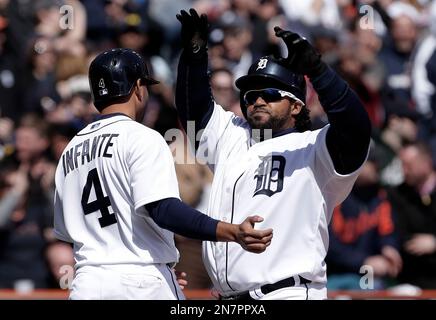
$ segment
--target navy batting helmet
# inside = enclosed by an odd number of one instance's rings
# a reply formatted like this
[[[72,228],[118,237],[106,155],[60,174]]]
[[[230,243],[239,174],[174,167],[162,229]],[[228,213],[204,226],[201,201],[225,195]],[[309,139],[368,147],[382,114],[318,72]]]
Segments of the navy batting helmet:
[[[256,89],[260,86],[265,88],[270,87],[280,89],[291,93],[299,100],[305,104],[306,92],[306,82],[304,76],[296,74],[291,71],[278,62],[278,60],[271,56],[266,56],[259,59],[252,64],[249,69],[247,75],[238,78],[235,83],[237,88],[240,90],[241,98],[245,92],[251,89]],[[241,105],[242,110],[245,116],[246,114],[245,106]]]
[[[99,54],[92,62],[89,69],[89,81],[94,104],[99,109],[122,100],[130,95],[137,80],[141,80],[144,85],[152,85],[160,82],[150,77],[147,67],[143,58],[137,53],[131,49],[117,48]]]

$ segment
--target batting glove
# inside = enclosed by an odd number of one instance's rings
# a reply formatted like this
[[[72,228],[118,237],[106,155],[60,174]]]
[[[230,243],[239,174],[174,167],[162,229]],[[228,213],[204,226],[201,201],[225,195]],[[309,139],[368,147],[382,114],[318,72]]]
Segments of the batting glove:
[[[323,73],[327,66],[321,59],[321,55],[317,51],[307,40],[296,33],[284,30],[277,26],[273,28],[276,36],[282,38],[288,49],[288,57],[286,58],[281,57],[279,60],[283,65],[287,67],[292,71],[298,74],[310,76],[308,77],[311,78],[315,77]]]
[[[207,15],[203,14],[200,17],[195,10],[191,8],[188,14],[185,10],[181,10],[180,14],[177,14],[176,17],[180,22],[182,26],[181,31],[181,36],[183,48],[191,53],[196,54],[200,52],[204,52],[207,47],[207,42],[209,34],[209,27]]]

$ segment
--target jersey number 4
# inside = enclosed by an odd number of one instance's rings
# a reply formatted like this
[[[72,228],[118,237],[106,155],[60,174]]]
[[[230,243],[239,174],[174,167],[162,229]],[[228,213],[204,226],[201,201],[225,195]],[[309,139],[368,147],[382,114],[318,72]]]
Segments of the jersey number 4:
[[[103,191],[98,174],[97,169],[92,169],[88,174],[87,181],[83,189],[82,197],[81,202],[83,210],[85,215],[98,211],[101,213],[101,217],[98,219],[101,227],[103,228],[113,224],[117,223],[116,217],[114,213],[109,213],[109,207],[111,204],[109,197],[104,195]],[[90,195],[92,186],[94,186],[96,200],[88,203]]]

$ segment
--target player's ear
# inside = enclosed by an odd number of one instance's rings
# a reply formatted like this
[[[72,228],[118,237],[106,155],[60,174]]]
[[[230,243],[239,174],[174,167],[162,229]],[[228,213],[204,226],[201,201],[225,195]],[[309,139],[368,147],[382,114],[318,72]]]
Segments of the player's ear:
[[[140,102],[142,102],[144,98],[144,91],[143,93],[144,88],[141,84],[141,80],[139,78],[136,82],[134,90],[134,93],[137,98]]]
[[[291,115],[295,115],[294,116],[299,114],[300,113],[303,106],[301,102],[297,101],[293,101],[292,103],[291,101]]]

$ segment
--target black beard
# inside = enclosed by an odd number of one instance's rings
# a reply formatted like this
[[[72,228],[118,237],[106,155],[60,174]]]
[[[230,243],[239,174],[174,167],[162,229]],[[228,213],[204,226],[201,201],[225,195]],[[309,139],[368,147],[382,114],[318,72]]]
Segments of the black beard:
[[[286,117],[280,118],[274,117],[270,117],[267,121],[263,123],[259,123],[252,118],[247,116],[247,122],[249,123],[252,130],[252,139],[258,142],[266,140],[272,138],[272,133],[282,130],[288,120]]]
[[[271,116],[270,117],[266,122],[260,123],[250,117],[247,117],[247,121],[250,125],[252,129],[269,129],[273,131],[278,131],[282,130],[289,118],[285,117],[279,118]]]

